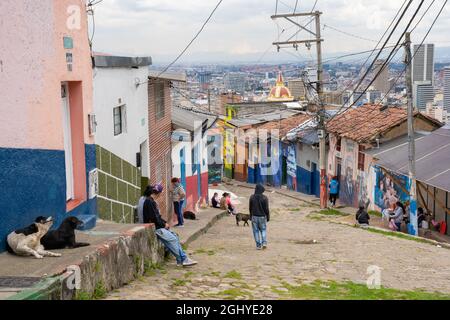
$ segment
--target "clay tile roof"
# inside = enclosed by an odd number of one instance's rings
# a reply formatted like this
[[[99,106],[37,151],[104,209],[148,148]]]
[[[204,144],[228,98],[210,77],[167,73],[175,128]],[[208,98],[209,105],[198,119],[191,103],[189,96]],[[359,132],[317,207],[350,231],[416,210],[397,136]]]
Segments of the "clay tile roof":
[[[298,114],[281,120],[276,120],[265,123],[259,126],[258,125],[258,130],[264,129],[269,131],[275,129],[279,129],[280,138],[286,136],[287,133],[291,130],[295,128],[300,124],[305,122],[305,121],[310,119],[311,117],[305,114]]]
[[[341,137],[350,139],[359,142],[367,142],[376,138],[376,136],[385,132],[407,120],[407,111],[405,108],[391,107],[384,107],[380,105],[373,105],[367,104],[358,108],[349,110],[337,116],[327,123],[327,128],[328,132],[333,133]],[[416,112],[415,116],[419,116],[433,123],[439,127],[439,122],[421,113]]]

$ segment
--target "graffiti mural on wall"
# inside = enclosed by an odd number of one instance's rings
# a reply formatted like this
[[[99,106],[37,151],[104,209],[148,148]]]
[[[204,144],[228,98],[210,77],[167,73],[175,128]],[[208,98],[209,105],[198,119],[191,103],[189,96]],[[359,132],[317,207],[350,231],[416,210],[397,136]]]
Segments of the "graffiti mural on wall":
[[[358,191],[357,198],[358,206],[362,205],[366,205],[369,200],[369,197],[367,187],[367,183],[368,177],[366,176],[366,172],[360,171],[359,172],[357,180],[356,187]]]
[[[387,173],[379,167],[375,167],[376,178],[375,193],[375,204],[381,209],[389,208],[393,204],[398,201],[405,202],[410,198],[406,192],[408,189],[407,177],[399,175],[392,173]]]
[[[353,143],[348,143],[347,141],[346,149],[348,152],[343,162],[343,170],[340,181],[340,189],[339,198],[341,202],[347,205],[354,205],[354,200],[357,195],[355,193],[356,189],[356,185],[353,179],[354,158],[352,153],[353,147]]]
[[[287,148],[287,181],[289,189],[293,190],[297,190],[297,171],[296,154],[296,150],[295,145],[290,144]]]
[[[345,145],[346,155],[343,164],[342,174],[340,178],[340,191],[339,196],[340,202],[346,205],[357,207],[361,204],[366,204],[369,198],[367,188],[367,180],[366,173],[363,171],[357,170],[357,162],[356,162],[354,157],[355,143],[347,140]],[[356,180],[354,180],[355,170],[357,171]]]

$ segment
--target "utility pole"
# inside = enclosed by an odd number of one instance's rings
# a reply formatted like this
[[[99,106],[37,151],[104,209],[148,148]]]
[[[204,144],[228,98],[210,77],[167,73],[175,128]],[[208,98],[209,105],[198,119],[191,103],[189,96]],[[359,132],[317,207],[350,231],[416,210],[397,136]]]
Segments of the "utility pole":
[[[326,138],[325,115],[325,109],[323,101],[323,83],[322,44],[323,40],[321,36],[321,28],[320,17],[323,12],[317,11],[313,12],[301,13],[279,14],[273,15],[271,19],[284,19],[297,26],[300,30],[286,40],[273,43],[279,51],[282,45],[291,45],[298,51],[298,44],[304,44],[308,47],[312,43],[316,43],[317,55],[317,81],[315,89],[316,89],[318,96],[319,104],[318,108],[319,126],[319,149],[320,171],[320,204],[322,209],[327,208],[327,169]],[[308,17],[309,15],[315,19],[315,33],[304,26],[292,19],[292,18],[303,17]],[[292,40],[302,30],[314,36],[314,39]]]
[[[411,45],[410,34],[409,32],[405,34],[405,41],[404,45],[405,49],[406,78],[407,100],[408,130],[408,155],[409,173],[410,195],[409,217],[410,223],[408,227],[408,233],[412,235],[418,236],[417,204],[416,178],[415,157],[414,116],[414,110],[412,98],[412,66]]]

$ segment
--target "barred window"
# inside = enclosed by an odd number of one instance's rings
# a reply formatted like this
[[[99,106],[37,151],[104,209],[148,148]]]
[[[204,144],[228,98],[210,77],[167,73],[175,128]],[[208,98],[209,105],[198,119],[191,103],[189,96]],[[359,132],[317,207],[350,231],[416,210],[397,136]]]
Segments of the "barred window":
[[[114,132],[114,136],[118,136],[126,131],[126,107],[124,104],[123,106],[115,107],[113,110],[113,114]]]

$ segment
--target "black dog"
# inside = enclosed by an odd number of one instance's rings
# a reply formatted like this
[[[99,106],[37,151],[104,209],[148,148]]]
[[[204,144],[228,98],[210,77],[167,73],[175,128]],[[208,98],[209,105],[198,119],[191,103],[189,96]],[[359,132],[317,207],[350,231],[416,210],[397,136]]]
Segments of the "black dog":
[[[245,225],[249,226],[249,225],[248,221],[250,220],[250,216],[251,215],[247,214],[238,213],[236,216],[236,222],[237,226],[239,226],[239,222],[242,221],[244,222],[244,227]]]
[[[41,239],[41,243],[44,247],[44,248],[49,250],[56,249],[63,249],[68,248],[72,249],[91,245],[88,243],[76,243],[75,230],[76,229],[84,224],[77,217],[69,217],[65,219],[57,230],[50,231]]]
[[[183,214],[183,217],[188,220],[197,220],[196,215],[194,212],[189,211],[185,211]]]

